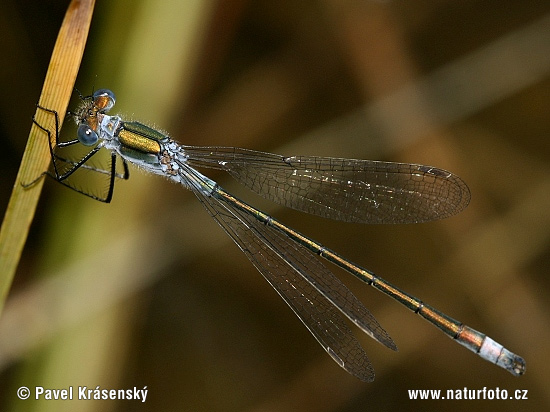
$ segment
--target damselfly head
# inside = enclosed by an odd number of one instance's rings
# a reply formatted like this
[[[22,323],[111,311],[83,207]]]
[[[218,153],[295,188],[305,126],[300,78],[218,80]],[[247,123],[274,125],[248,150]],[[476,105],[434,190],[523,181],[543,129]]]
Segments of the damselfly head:
[[[114,106],[116,99],[114,93],[108,89],[99,89],[90,96],[83,97],[82,102],[76,111],[71,113],[78,126],[78,131],[77,136],[80,142],[87,146],[91,146],[97,142],[97,134],[101,115],[107,112]]]
[[[111,90],[107,89],[99,89],[93,93],[92,97],[94,106],[99,112],[104,113],[110,110],[114,106],[116,99],[114,94]]]

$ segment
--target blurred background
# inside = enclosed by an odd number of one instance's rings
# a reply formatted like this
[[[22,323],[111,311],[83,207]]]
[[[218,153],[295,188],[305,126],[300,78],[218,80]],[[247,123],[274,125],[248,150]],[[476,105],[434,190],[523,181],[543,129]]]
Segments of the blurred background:
[[[132,170],[129,182],[119,182],[111,205],[100,204],[48,180],[0,325],[0,409],[14,411],[164,411],[317,411],[464,410],[504,411],[543,410],[550,406],[550,374],[548,370],[550,263],[550,4],[533,0],[398,1],[324,0],[285,1],[98,0],[77,87],[85,95],[98,88],[111,88],[118,98],[114,112],[159,127],[184,144],[237,146],[285,154],[323,155],[428,164],[453,171],[467,181],[473,196],[467,211],[444,221],[418,225],[372,226],[331,222],[274,206],[241,188],[222,172],[207,173],[227,189],[453,317],[488,335],[527,360],[527,373],[519,379],[457,345],[411,311],[331,266],[337,275],[355,292],[394,339],[400,350],[394,354],[355,329],[378,374],[373,384],[363,384],[336,365],[245,257],[202,208],[191,193],[156,176]],[[0,210],[5,212],[50,56],[68,1],[4,0],[0,12],[1,94]],[[147,401],[18,401],[15,390],[21,386],[65,387],[148,388]],[[528,390],[528,400],[442,401],[409,401],[408,389],[466,389]],[[76,129],[67,121],[62,134],[71,137]]]

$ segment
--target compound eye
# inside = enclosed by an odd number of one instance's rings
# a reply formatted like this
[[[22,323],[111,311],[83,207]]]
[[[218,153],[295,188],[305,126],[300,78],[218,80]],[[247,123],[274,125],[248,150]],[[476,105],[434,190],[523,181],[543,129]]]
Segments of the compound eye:
[[[110,110],[114,106],[116,99],[114,94],[111,90],[107,89],[99,89],[93,93],[92,98],[93,96],[95,106],[102,112],[106,112]]]
[[[86,124],[81,124],[78,128],[77,133],[77,137],[80,143],[86,146],[92,146],[97,143],[99,138],[97,133],[93,130]]]

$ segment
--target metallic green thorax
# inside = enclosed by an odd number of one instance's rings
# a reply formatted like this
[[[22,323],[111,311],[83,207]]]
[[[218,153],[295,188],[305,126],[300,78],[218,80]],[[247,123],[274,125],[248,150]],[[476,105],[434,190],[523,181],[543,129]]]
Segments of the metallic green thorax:
[[[160,132],[141,123],[137,122],[121,122],[121,128],[118,132],[118,138],[121,144],[130,149],[149,154],[158,154],[161,149],[159,142],[165,141],[169,138]]]

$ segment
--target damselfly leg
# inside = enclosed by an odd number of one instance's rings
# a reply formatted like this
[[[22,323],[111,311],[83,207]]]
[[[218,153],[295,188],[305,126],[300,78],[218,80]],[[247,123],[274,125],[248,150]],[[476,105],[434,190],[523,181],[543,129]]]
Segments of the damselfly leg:
[[[33,123],[41,130],[46,133],[52,162],[51,169],[46,171],[36,179],[25,186],[30,186],[44,175],[49,176],[65,186],[81,194],[102,202],[109,203],[112,198],[116,179],[128,180],[129,176],[129,170],[127,162],[121,158],[119,163],[115,153],[101,153],[102,144],[98,143],[92,146],[85,146],[80,139],[62,141],[61,136],[59,116],[56,111],[37,105],[38,109],[49,113],[54,119],[52,128],[46,127],[38,122],[33,115]],[[118,163],[122,164],[121,169],[117,171]],[[68,116],[74,114],[69,111]]]

